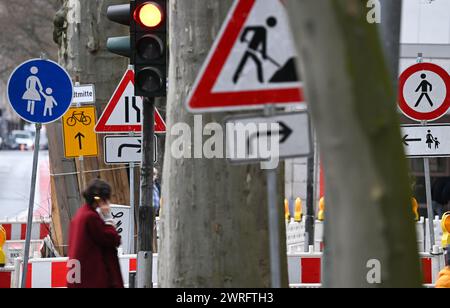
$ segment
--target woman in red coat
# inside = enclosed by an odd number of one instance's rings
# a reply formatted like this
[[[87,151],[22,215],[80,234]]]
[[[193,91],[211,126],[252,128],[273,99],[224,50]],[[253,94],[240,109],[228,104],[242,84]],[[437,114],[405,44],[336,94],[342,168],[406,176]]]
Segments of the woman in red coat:
[[[123,288],[123,284],[117,252],[117,248],[120,244],[121,238],[115,228],[110,210],[109,202],[111,195],[111,189],[110,185],[103,181],[97,179],[91,182],[89,186],[83,194],[86,204],[80,208],[71,223],[69,234],[69,263],[72,267],[68,270],[72,273],[79,265],[79,275],[75,272],[72,281],[68,281],[68,288]],[[71,275],[68,275],[70,280]]]

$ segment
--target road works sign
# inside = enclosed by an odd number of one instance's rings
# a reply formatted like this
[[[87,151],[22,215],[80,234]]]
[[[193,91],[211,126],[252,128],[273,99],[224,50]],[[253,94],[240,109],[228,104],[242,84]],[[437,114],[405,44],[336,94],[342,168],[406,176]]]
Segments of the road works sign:
[[[129,137],[125,136],[107,136],[104,138],[105,160],[105,164],[119,164],[140,163],[142,159],[142,136],[133,136]],[[154,162],[157,162],[158,152],[157,154],[158,147],[157,149],[158,140],[155,134],[153,143],[154,145]]]
[[[8,82],[7,91],[8,98],[11,105],[15,112],[24,120],[33,123],[40,123],[45,124],[53,122],[61,118],[69,108],[71,104],[73,96],[73,85],[70,77],[63,67],[52,61],[39,59],[34,59],[23,63],[15,69]]]
[[[303,101],[303,93],[296,67],[297,54],[293,41],[288,21],[287,13],[282,1],[252,0],[236,0],[200,73],[186,104],[188,109],[193,112],[206,112],[260,108],[267,104],[283,104],[298,103]]]
[[[114,93],[98,122],[94,130],[98,133],[105,133],[116,132],[121,133],[138,132],[142,132],[142,119],[143,101],[142,97],[138,97],[134,96],[134,73],[132,70],[128,70],[125,74]],[[155,108],[155,133],[166,133],[166,126],[159,112]]]
[[[430,125],[426,126],[408,125],[402,126],[402,141],[405,148],[406,156],[411,157],[450,157],[450,124],[444,124],[442,125]]]
[[[74,158],[84,156],[98,156],[98,149],[97,136],[94,130],[96,119],[95,106],[90,106],[88,107],[84,107],[70,108],[69,110],[63,118],[63,128],[64,140],[65,158]]]
[[[257,115],[253,116],[243,116],[228,119],[226,124],[227,130],[227,158],[233,163],[239,163],[255,161],[266,161],[270,155],[274,154],[279,158],[283,159],[309,156],[312,151],[312,141],[309,118],[307,112],[295,112],[293,113],[284,113],[269,117]]]
[[[450,107],[450,75],[441,67],[431,63],[420,63],[410,67],[401,75],[399,83],[399,107],[405,115],[414,120],[421,121],[432,121],[444,116]]]

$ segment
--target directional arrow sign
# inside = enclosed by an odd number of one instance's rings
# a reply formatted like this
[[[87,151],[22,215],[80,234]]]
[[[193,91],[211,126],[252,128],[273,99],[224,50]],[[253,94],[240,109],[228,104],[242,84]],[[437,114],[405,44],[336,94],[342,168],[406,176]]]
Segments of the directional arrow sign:
[[[260,115],[250,116],[236,117],[228,119],[226,124],[227,136],[227,158],[233,163],[254,162],[265,161],[269,159],[268,156],[283,159],[289,158],[302,157],[310,155],[312,148],[309,118],[307,112],[295,112],[293,113],[284,113],[269,117],[259,116]]]
[[[98,149],[97,136],[94,130],[96,119],[96,111],[94,106],[88,106],[84,107],[71,108],[64,116],[62,122],[63,126],[64,142],[65,158],[74,158],[82,156],[98,156]]]
[[[79,149],[82,150],[83,148],[83,140],[85,137],[80,131],[75,137],[75,139],[78,139]]]
[[[107,136],[104,138],[105,160],[105,164],[121,164],[136,163],[140,163],[142,158],[142,136]],[[156,134],[154,137],[154,161],[157,162],[157,148],[158,140]]]
[[[448,137],[450,134],[450,124],[444,124],[442,125],[430,125],[426,126],[410,125],[402,126],[402,140],[405,150],[406,156],[411,158],[418,157],[450,157],[450,141]]]

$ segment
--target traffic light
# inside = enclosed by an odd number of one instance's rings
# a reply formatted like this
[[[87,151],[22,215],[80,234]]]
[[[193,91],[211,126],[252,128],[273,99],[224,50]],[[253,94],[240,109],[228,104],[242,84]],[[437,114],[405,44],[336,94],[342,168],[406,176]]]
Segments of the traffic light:
[[[107,11],[107,15],[108,19],[114,22],[125,25],[130,26],[131,22],[131,4],[123,4],[121,5],[113,5],[108,7]],[[120,37],[116,37],[108,38],[107,43],[107,49],[111,52],[118,55],[131,58],[131,36],[122,36]]]
[[[131,25],[132,38],[131,47],[132,53],[131,58],[135,68],[135,95],[149,97],[162,97],[166,95],[167,63],[167,0],[156,0],[152,1],[144,0],[137,0],[132,3],[133,16],[133,21]]]

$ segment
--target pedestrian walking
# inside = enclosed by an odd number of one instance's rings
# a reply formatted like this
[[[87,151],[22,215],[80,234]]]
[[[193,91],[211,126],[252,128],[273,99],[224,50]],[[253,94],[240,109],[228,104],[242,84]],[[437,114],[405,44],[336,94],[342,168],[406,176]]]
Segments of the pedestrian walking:
[[[87,203],[81,207],[71,222],[69,236],[69,260],[73,260],[79,264],[80,269],[79,281],[73,282],[68,282],[68,288],[123,288],[123,280],[121,274],[117,251],[121,241],[121,237],[116,230],[111,213],[109,201],[111,197],[111,188],[109,184],[101,180],[97,179],[91,182],[83,195]]]
[[[436,288],[445,288],[450,289],[450,246],[447,247],[446,262],[446,267],[440,272],[439,277],[436,283]]]

